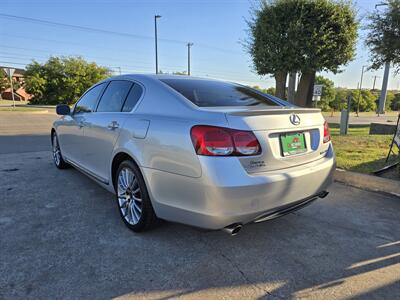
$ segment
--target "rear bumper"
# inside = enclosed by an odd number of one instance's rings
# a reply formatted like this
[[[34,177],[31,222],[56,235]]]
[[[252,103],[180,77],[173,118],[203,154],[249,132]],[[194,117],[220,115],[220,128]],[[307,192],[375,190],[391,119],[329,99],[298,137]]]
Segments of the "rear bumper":
[[[151,169],[144,169],[144,175],[155,211],[158,217],[168,220],[208,229],[220,229],[235,223],[245,224],[251,222],[260,221],[267,215],[275,212],[286,207],[290,207],[305,200],[312,200],[327,189],[333,179],[333,172],[335,168],[335,159],[332,150],[326,157],[307,164],[282,170],[250,174],[245,171],[236,158],[199,157],[203,172],[201,178],[192,178]]]

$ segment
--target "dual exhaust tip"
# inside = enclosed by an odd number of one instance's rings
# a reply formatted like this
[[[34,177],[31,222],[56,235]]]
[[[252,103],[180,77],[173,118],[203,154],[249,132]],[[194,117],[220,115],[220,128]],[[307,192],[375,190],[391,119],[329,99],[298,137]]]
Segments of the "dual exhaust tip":
[[[233,236],[237,235],[241,230],[243,226],[241,223],[234,223],[222,229],[224,231],[230,235]],[[320,198],[324,198],[329,194],[327,191],[323,191],[315,196]]]

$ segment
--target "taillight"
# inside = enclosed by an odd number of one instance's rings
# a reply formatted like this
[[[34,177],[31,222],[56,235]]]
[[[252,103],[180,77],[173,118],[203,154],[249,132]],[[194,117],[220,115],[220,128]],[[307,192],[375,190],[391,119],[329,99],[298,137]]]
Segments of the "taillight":
[[[198,155],[215,156],[247,156],[256,155],[261,152],[261,147],[256,137],[252,131],[244,131],[220,127],[202,125],[198,125],[191,128],[191,137],[195,150]]]
[[[329,131],[329,127],[327,121],[325,121],[324,124],[324,131],[323,142],[326,143],[330,141],[331,139],[330,133]]]

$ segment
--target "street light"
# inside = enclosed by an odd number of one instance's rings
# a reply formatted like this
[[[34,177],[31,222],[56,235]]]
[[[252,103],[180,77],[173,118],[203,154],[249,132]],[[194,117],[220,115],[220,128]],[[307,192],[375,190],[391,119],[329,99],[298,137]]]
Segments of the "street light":
[[[160,16],[162,15],[155,15],[154,17],[155,33],[155,54],[156,70],[156,74],[158,74],[158,54],[157,37],[157,19],[162,17]]]
[[[364,65],[363,64],[362,69],[360,83],[359,89],[359,93],[357,105],[357,109],[356,114],[358,118],[359,115],[359,108],[361,95],[362,85],[363,78],[364,68],[368,66]]]
[[[188,51],[188,76],[190,76],[190,49],[192,45],[193,47],[193,43],[187,43]]]

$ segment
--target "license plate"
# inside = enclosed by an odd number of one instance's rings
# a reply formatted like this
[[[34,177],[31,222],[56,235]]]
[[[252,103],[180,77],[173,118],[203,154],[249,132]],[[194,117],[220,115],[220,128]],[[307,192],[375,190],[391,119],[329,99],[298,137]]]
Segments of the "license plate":
[[[288,134],[284,134],[280,135],[280,139],[282,151],[283,156],[288,156],[296,154],[303,153],[307,151],[305,141],[304,133],[286,133]]]

